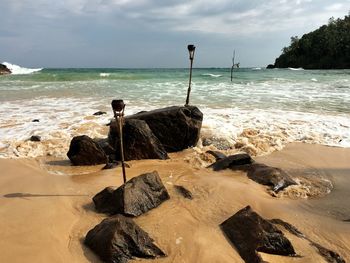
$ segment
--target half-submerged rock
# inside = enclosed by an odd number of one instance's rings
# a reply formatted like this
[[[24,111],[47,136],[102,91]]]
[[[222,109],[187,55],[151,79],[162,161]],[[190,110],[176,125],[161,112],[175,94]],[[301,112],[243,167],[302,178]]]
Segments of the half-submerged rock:
[[[170,198],[170,197],[157,172],[155,171],[151,173],[146,173],[133,178],[115,190],[111,187],[106,188],[94,196],[93,200],[96,210],[99,212],[111,214],[123,214],[129,216],[138,216],[158,206],[162,203]]]
[[[282,190],[291,185],[295,185],[297,184],[286,172],[279,168],[267,166],[268,165],[257,163],[251,165],[249,169],[247,174],[248,178],[249,178],[260,184],[270,186],[271,188],[274,192],[278,192]]]
[[[77,136],[72,139],[69,150],[67,154],[68,157],[71,161],[73,165],[91,165],[102,164],[107,163],[107,157],[105,153],[99,145],[99,144],[86,135]]]
[[[168,159],[167,153],[161,143],[151,130],[145,121],[141,120],[133,119],[126,119],[123,128],[123,134],[124,152],[125,160],[157,159]],[[116,159],[120,160],[120,153],[119,146],[120,142],[119,133],[119,126],[117,122],[113,121],[110,126],[109,138],[109,142],[112,147],[116,149]]]
[[[295,256],[296,254],[291,243],[278,228],[252,210],[250,206],[247,206],[239,211],[220,225],[227,238],[231,241],[238,251],[240,255],[246,263],[262,263],[263,261],[259,254],[256,252],[261,252],[278,255],[289,256]]]
[[[11,70],[4,65],[2,64],[0,64],[0,75],[11,74]]]
[[[84,243],[104,261],[108,263],[124,263],[135,257],[142,258],[153,258],[165,256],[164,252],[154,244],[152,238],[149,237],[148,233],[143,230],[131,219],[120,215],[114,217],[105,219],[91,230],[87,234]]]
[[[218,151],[217,153],[216,151],[214,156],[217,158],[217,161],[208,167],[212,167],[214,171],[218,171],[223,170],[228,168],[233,169],[247,169],[247,165],[249,165],[253,163],[254,162],[252,158],[247,154],[246,153],[238,154],[231,155],[227,157],[221,156],[218,158],[215,156],[218,156]],[[207,153],[213,154],[214,152],[212,151],[210,152]]]
[[[141,112],[137,114],[126,117],[128,119],[133,119],[144,120],[148,125],[154,134],[161,142],[167,152],[174,152],[183,150],[196,145],[199,139],[200,131],[202,125],[203,115],[201,111],[195,106],[174,106],[170,107],[144,112]]]

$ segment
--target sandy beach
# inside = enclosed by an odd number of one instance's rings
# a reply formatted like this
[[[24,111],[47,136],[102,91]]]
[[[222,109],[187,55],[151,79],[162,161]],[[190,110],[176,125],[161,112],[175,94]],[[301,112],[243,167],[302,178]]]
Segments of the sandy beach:
[[[317,176],[331,182],[333,188],[329,194],[322,192],[322,183],[318,193],[309,193],[306,186],[286,191],[274,198],[266,188],[247,178],[244,172],[227,170],[218,173],[204,167],[212,161],[198,149],[190,149],[170,155],[171,159],[163,161],[155,160],[130,161],[127,175],[129,179],[140,174],[157,170],[171,197],[169,201],[139,217],[135,218],[136,223],[149,233],[159,247],[166,252],[167,257],[153,260],[135,260],[139,262],[244,262],[220,230],[219,224],[244,207],[248,205],[266,219],[279,218],[294,225],[309,238],[325,247],[335,251],[343,257],[346,261],[350,261],[350,223],[343,220],[350,219],[349,193],[350,189],[350,149],[298,143],[293,143],[282,150],[256,159],[260,162],[282,168],[296,178],[309,178],[312,184]],[[101,262],[83,243],[86,233],[107,216],[96,212],[91,198],[104,187],[112,185],[117,186],[122,184],[121,169],[101,170],[103,165],[83,167],[73,167],[68,160],[49,158],[38,158],[34,159],[0,159],[1,174],[0,179],[0,227],[4,236],[0,242],[0,262]],[[291,241],[299,257],[294,258],[261,254],[264,260],[271,262],[326,262],[306,240],[294,236],[280,228]],[[175,191],[174,184],[184,186],[193,193],[194,200],[185,199]],[[305,198],[308,194],[313,197]]]

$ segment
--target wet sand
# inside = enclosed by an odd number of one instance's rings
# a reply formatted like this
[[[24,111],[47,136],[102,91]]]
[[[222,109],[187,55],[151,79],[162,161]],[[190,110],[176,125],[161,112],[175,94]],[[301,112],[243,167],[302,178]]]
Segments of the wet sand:
[[[172,199],[134,220],[156,240],[156,244],[167,253],[168,257],[152,260],[138,260],[134,262],[243,262],[238,254],[221,232],[219,224],[248,204],[264,218],[279,218],[292,224],[314,241],[337,252],[348,261],[350,260],[350,223],[343,221],[350,217],[350,149],[346,149],[297,143],[289,145],[283,150],[264,157],[255,158],[256,160],[285,169],[296,177],[312,177],[310,181],[319,176],[331,181],[333,186],[331,193],[317,198],[292,198],[287,194],[276,197],[271,196],[264,187],[248,179],[242,171],[227,171],[215,172],[195,164],[201,163],[205,166],[206,160],[192,149],[171,155],[171,159],[164,161],[154,160],[132,161],[127,171],[128,178],[147,172],[157,170]],[[0,228],[3,234],[0,243],[0,262],[100,262],[98,258],[88,249],[82,243],[86,233],[106,216],[95,212],[91,198],[106,186],[122,184],[121,169],[101,170],[104,165],[89,167],[71,167],[68,160],[42,159],[0,159]],[[295,248],[296,252],[303,257],[292,258],[262,254],[263,258],[270,262],[325,262],[308,242],[285,232]],[[193,193],[194,200],[185,199],[175,191],[174,184],[183,185]]]

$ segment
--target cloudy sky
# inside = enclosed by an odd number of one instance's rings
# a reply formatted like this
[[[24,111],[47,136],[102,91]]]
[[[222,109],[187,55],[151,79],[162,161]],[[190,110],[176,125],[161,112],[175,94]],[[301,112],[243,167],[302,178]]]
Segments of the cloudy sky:
[[[57,0],[0,0],[0,61],[6,61],[28,67],[188,67],[187,44],[192,43],[196,45],[195,67],[230,67],[232,52],[236,48],[236,60],[241,62],[241,66],[265,66],[269,63],[273,63],[283,47],[289,44],[291,36],[300,36],[326,23],[330,17],[344,17],[350,11],[350,0]]]

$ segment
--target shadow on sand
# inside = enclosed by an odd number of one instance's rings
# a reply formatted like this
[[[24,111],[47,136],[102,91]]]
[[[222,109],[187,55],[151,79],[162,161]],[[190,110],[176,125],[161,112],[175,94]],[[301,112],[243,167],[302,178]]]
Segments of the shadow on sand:
[[[89,195],[85,195],[69,194],[40,194],[22,193],[11,193],[3,195],[3,197],[8,198],[23,198],[40,197],[74,197],[87,196]]]

